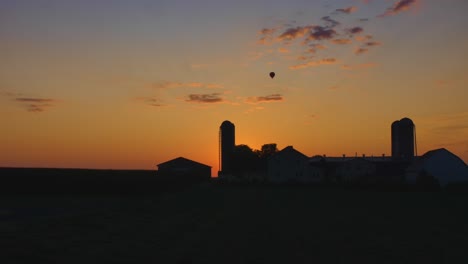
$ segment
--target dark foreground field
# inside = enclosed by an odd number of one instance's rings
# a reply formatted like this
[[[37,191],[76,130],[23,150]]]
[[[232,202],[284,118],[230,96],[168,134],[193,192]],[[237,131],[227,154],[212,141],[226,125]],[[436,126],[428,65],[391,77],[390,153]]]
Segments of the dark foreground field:
[[[3,195],[0,201],[0,263],[228,263],[348,263],[352,262],[371,263],[468,263],[468,195],[461,193],[433,192],[386,192],[323,190],[286,186],[280,187],[226,186],[211,182],[171,191],[141,195]]]

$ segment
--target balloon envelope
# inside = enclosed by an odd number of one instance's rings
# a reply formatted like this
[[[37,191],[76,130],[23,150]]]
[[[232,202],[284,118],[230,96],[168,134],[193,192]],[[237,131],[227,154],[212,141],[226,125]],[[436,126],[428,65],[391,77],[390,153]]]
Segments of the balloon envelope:
[[[270,72],[269,74],[271,78],[274,78],[275,74],[274,72]]]

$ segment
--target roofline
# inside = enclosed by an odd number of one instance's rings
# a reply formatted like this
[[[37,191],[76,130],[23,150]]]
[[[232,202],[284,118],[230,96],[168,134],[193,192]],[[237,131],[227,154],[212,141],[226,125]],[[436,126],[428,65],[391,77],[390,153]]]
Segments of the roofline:
[[[162,163],[155,165],[159,167],[159,166],[170,162],[178,159],[182,159],[187,160],[196,164],[205,166],[206,167],[212,168],[212,166],[207,165],[193,160],[185,158],[180,156],[180,157],[175,158]]]

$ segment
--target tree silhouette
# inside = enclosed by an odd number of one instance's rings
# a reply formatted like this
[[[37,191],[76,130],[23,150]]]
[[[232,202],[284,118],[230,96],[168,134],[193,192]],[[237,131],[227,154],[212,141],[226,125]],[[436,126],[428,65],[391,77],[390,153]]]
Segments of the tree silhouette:
[[[258,155],[247,145],[238,145],[234,147],[233,156],[233,171],[234,173],[254,171],[258,169],[259,159]]]
[[[268,161],[269,157],[273,156],[274,154],[278,152],[277,145],[276,143],[268,143],[270,144],[266,144],[262,145],[261,150],[255,150],[255,152],[259,158],[259,161],[258,168],[263,171],[266,172],[268,167]]]
[[[270,144],[266,144],[262,145],[261,149],[258,153],[260,158],[263,159],[267,159],[271,156],[278,152],[277,145],[276,143],[268,143]]]

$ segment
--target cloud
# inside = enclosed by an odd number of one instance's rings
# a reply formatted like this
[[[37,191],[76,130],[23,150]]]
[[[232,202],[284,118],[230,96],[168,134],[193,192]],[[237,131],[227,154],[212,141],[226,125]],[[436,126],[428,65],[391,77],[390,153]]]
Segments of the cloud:
[[[362,42],[370,40],[374,37],[372,35],[358,36],[360,35],[356,36],[355,35],[355,39],[360,42]]]
[[[337,34],[337,32],[336,31],[332,29],[328,29],[320,26],[318,26],[314,28],[314,29],[306,39],[305,41],[306,43],[313,40],[326,40],[334,38]]]
[[[254,103],[271,102],[279,102],[284,100],[284,97],[280,94],[272,94],[270,95],[254,97],[251,97],[247,98],[246,103],[251,103],[256,104]]]
[[[273,34],[279,29],[275,28],[264,28],[259,31],[260,38],[257,43],[261,45],[266,45],[270,44],[273,40]]]
[[[263,52],[258,52],[258,51],[256,52],[250,52],[248,55],[249,59],[255,61],[261,58],[265,55]]]
[[[260,30],[259,34],[264,35],[271,35],[275,33],[277,29],[275,28],[262,28],[264,29]]]
[[[333,19],[329,16],[323,16],[325,17],[320,18],[325,21],[326,27],[331,28],[333,28],[341,24],[337,21]]]
[[[356,48],[354,52],[354,54],[359,55],[363,54],[369,51],[369,49],[360,47],[358,48]]]
[[[29,112],[41,112],[45,111],[48,107],[53,107],[57,101],[58,100],[47,98],[36,98],[24,97],[14,98],[15,101],[23,104]]]
[[[400,0],[396,2],[395,2],[393,6],[388,8],[385,13],[382,14],[377,17],[381,17],[392,16],[402,12],[410,10],[413,7],[417,4],[418,4],[420,0]]]
[[[351,35],[358,34],[362,33],[364,31],[362,27],[357,27],[359,26],[345,29],[345,32]]]
[[[184,100],[187,102],[204,103],[216,103],[223,102],[223,98],[220,95],[222,94],[218,93],[212,93],[210,94],[190,94],[188,95],[188,99]]]
[[[0,90],[0,95],[6,96],[9,97],[20,97],[25,96],[21,93],[8,91],[3,89]]]
[[[334,39],[330,41],[335,44],[342,45],[350,44],[352,42],[351,39]]]
[[[278,39],[283,41],[286,40],[294,40],[294,39],[302,37],[310,31],[314,26],[297,26],[299,27],[294,27],[286,29],[279,37],[278,35]]]
[[[327,49],[327,47],[323,45],[314,43],[310,44],[309,43],[309,47],[313,48],[317,50],[323,50]]]
[[[161,107],[166,106],[168,105],[163,104],[162,100],[156,97],[138,97],[140,98],[135,98],[139,101],[141,101],[146,104],[150,106],[157,107]]]
[[[368,42],[364,42],[362,46],[355,49],[354,53],[357,55],[363,54],[369,51],[369,47],[379,46],[383,44],[380,42],[374,41],[370,41]]]
[[[310,67],[314,67],[322,65],[327,65],[336,64],[337,62],[338,61],[334,58],[327,58],[317,61],[310,61],[306,63],[302,64],[294,65],[289,67],[289,69],[294,70],[302,69]]]
[[[34,98],[15,98],[16,101],[21,102],[42,103],[51,103],[55,101],[54,99],[50,99]]]
[[[371,42],[366,42],[364,45],[368,47],[379,46],[383,44],[381,42],[373,41],[369,41]]]
[[[336,9],[335,12],[340,13],[349,14],[354,12],[357,11],[357,7],[353,6],[351,6],[349,7],[340,9]]]
[[[286,48],[282,47],[280,47],[279,49],[278,47],[278,52],[281,53],[288,53],[291,51]]]

